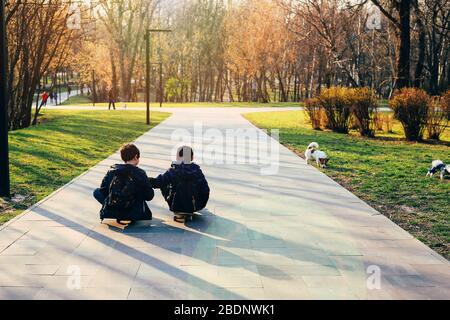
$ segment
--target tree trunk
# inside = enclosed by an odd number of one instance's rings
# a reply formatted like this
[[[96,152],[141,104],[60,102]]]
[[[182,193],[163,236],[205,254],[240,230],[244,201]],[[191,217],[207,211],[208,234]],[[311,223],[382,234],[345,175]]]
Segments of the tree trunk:
[[[419,32],[418,54],[418,58],[415,70],[414,79],[414,86],[417,87],[421,87],[422,83],[422,76],[424,68],[425,57],[426,35],[426,34],[423,22],[420,17],[419,18],[418,16],[417,21]]]
[[[277,77],[279,82],[280,96],[279,101],[282,102],[287,102],[287,96],[282,76],[279,70],[277,70]]]
[[[117,79],[117,73],[116,66],[112,50],[110,50],[111,69],[112,73],[112,82],[111,87],[112,85],[113,95],[116,100],[117,98],[117,86],[118,88]]]
[[[411,43],[410,35],[411,31],[410,22],[411,4],[410,0],[402,0],[398,5],[399,21],[399,29],[398,33],[399,50],[397,58],[397,78],[395,88],[398,89],[410,86],[410,49]]]

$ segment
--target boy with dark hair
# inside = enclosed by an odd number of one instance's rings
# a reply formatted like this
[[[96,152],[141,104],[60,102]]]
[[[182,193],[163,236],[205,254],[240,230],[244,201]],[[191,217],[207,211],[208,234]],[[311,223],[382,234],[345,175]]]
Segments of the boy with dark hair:
[[[152,220],[152,214],[146,202],[153,199],[154,193],[148,177],[144,170],[138,168],[140,156],[140,151],[135,145],[131,144],[123,145],[120,151],[121,157],[125,164],[117,164],[111,167],[101,183],[101,188],[94,190],[94,196],[102,205],[100,216],[101,220],[106,219],[116,219],[119,224],[123,221],[127,221]]]
[[[184,146],[177,149],[177,160],[172,163],[171,168],[154,179],[150,178],[152,185],[155,189],[160,189],[170,209],[175,215],[174,220],[182,223],[187,215],[192,217],[192,214],[205,208],[209,199],[210,189],[207,181],[202,171],[198,165],[192,162],[194,154],[192,148]]]

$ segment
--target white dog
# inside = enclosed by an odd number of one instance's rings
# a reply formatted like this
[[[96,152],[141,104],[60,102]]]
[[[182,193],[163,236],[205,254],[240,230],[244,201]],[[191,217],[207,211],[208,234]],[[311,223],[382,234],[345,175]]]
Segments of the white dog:
[[[322,151],[319,150],[319,144],[315,142],[312,142],[308,147],[306,151],[305,152],[305,157],[307,165],[310,161],[315,161],[318,167],[326,168],[329,159],[326,153]]]
[[[449,174],[450,174],[450,165],[446,165],[440,160],[436,160],[432,162],[432,166],[429,170],[427,174],[427,177],[433,177],[434,174],[438,172],[440,172],[440,179],[443,180],[444,180],[444,175]]]

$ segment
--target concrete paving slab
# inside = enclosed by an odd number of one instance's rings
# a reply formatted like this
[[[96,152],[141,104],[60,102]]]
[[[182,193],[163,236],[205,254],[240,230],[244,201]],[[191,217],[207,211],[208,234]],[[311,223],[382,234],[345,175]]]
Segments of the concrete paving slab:
[[[262,144],[258,137],[260,131],[243,118],[239,113],[271,110],[243,109],[193,109],[167,109],[174,114],[164,122],[135,141],[141,151],[141,167],[152,177],[168,169],[173,157],[174,148],[181,142],[180,137],[192,137],[196,159],[201,165],[211,187],[211,198],[206,210],[184,225],[175,222],[158,190],[150,205],[155,219],[124,228],[111,221],[100,224],[98,213],[100,206],[91,196],[110,166],[121,161],[117,152],[4,226],[0,227],[0,299],[346,299],[450,299],[450,263],[372,208],[274,140],[272,144]],[[229,129],[255,130],[257,134],[238,141],[226,136]],[[240,162],[212,162],[212,158],[237,159],[241,151],[246,151]],[[221,139],[212,142],[210,128],[223,135]],[[261,173],[272,165],[277,165],[271,175]],[[236,148],[225,147],[233,140]],[[207,152],[217,147],[216,156]],[[272,161],[263,162],[271,156],[276,156]],[[79,289],[71,288],[78,283]]]

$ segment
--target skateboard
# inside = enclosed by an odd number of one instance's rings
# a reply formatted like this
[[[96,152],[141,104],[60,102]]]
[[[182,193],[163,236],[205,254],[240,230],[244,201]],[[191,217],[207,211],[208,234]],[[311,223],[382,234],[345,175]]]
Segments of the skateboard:
[[[175,222],[184,223],[188,218],[191,222],[193,219],[194,213],[175,213],[174,216],[174,220]]]
[[[135,221],[127,220],[122,220],[116,219],[116,223],[121,226],[126,226],[124,227],[132,225],[136,222]],[[105,219],[101,219],[101,224],[103,224],[104,220]]]

